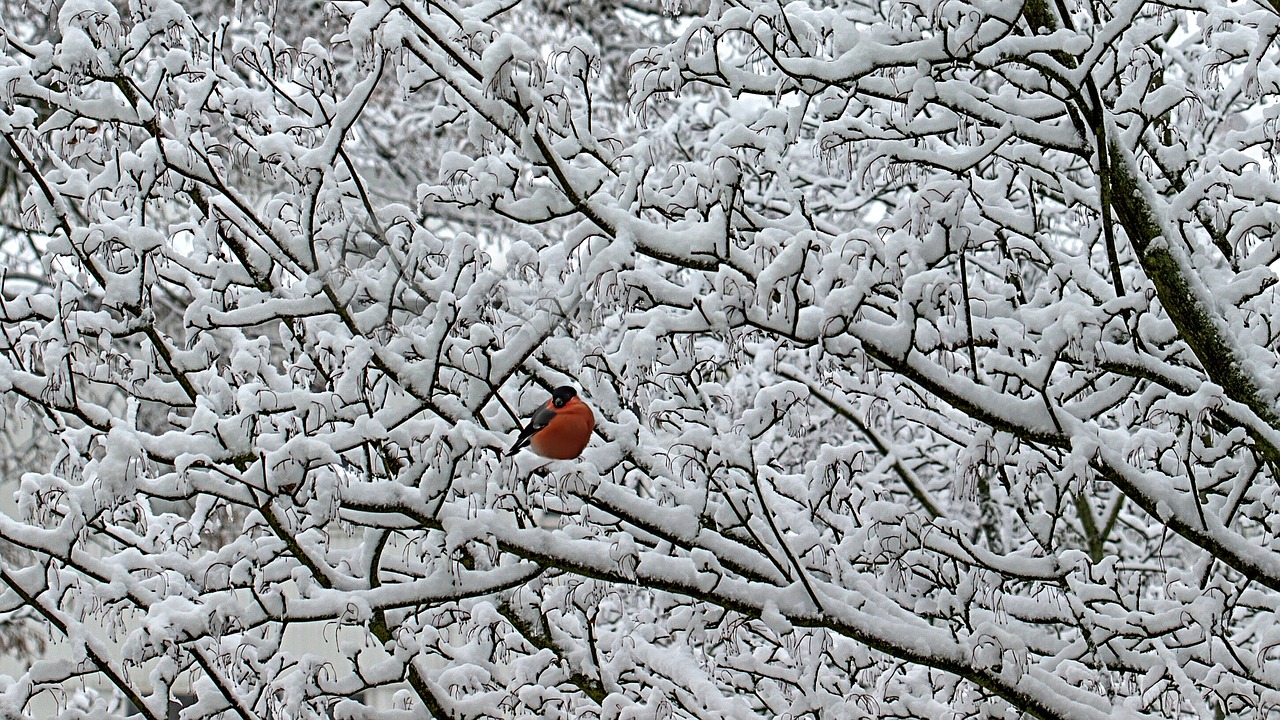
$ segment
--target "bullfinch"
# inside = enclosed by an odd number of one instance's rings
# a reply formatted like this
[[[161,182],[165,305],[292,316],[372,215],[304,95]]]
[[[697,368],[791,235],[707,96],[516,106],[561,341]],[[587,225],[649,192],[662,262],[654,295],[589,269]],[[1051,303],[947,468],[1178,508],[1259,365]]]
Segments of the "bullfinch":
[[[592,410],[578,398],[576,390],[569,386],[560,386],[553,391],[550,399],[533,413],[528,423],[520,433],[507,455],[513,455],[526,445],[537,455],[551,459],[573,459],[579,456],[588,443],[593,430],[595,421]]]

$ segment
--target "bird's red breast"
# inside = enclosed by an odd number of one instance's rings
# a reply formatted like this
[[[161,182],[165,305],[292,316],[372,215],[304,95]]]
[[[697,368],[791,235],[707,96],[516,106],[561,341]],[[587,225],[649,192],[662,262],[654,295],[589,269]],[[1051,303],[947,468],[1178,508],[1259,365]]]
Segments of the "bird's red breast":
[[[529,446],[537,455],[552,459],[573,459],[579,456],[588,443],[594,428],[594,415],[590,408],[575,396],[561,408],[555,408],[552,402],[548,402],[547,407],[555,411],[555,415],[546,426],[531,436]]]

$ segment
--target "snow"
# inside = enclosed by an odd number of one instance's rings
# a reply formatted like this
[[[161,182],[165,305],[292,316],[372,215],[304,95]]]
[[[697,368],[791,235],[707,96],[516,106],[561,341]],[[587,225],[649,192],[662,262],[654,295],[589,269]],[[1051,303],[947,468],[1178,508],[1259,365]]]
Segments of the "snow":
[[[130,4],[128,19],[106,0],[67,0],[47,33],[12,23],[0,52],[0,126],[14,175],[0,252],[0,474],[14,500],[0,511],[0,637],[38,639],[24,664],[0,663],[0,708],[13,717],[119,717],[125,689],[159,712],[178,692],[198,695],[192,713],[404,718],[445,710],[466,717],[695,717],[940,715],[1138,718],[1235,713],[1272,703],[1280,565],[1276,558],[1277,359],[1274,134],[1276,18],[1263,9],[1218,4],[1157,13],[1135,2],[1071,8],[1071,27],[1028,29],[1012,5],[947,2],[839,8],[796,2],[558,12],[501,3],[327,3],[323,18],[252,4],[207,16],[170,1]],[[503,455],[528,410],[566,383],[596,412],[595,439],[572,462]],[[1112,238],[1102,223],[1094,102],[1112,150]]]

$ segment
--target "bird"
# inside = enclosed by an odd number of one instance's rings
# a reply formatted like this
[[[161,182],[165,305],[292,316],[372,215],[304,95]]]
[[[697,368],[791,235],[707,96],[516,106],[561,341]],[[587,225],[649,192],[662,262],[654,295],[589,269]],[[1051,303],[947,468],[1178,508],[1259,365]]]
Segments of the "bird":
[[[549,400],[535,411],[506,455],[510,457],[526,446],[536,454],[548,459],[575,459],[580,455],[590,439],[595,423],[594,413],[578,396],[576,390],[570,386],[561,386],[554,389]]]

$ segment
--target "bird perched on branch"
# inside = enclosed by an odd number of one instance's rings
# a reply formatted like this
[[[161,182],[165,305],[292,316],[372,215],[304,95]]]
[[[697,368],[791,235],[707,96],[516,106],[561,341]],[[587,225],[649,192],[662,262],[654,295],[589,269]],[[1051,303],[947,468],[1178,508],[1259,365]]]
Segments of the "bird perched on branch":
[[[595,422],[592,410],[578,398],[576,390],[569,386],[560,386],[553,391],[550,399],[534,412],[506,456],[513,455],[526,445],[537,455],[552,459],[573,459],[578,457],[589,441]]]

